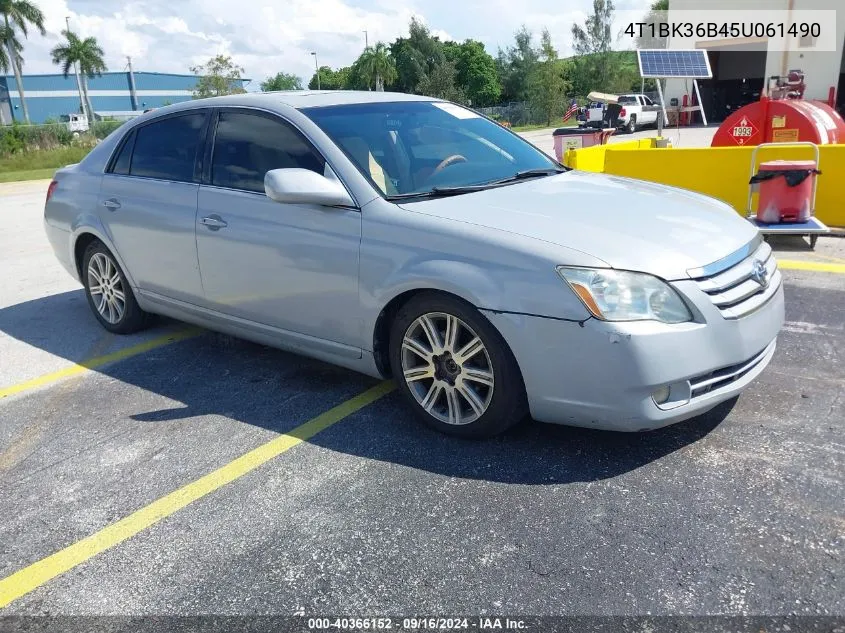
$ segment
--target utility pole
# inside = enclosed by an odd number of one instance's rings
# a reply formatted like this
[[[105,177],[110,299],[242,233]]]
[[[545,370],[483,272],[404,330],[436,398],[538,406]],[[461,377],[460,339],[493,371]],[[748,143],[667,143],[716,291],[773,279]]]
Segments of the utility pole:
[[[133,110],[138,110],[137,92],[135,83],[133,70],[131,56],[127,56],[129,78],[130,94],[131,105]]]
[[[365,30],[363,32],[365,35],[365,49],[368,48],[369,48],[368,43],[368,32],[369,31]]]
[[[83,114],[90,125],[92,121],[89,115],[87,105],[85,101],[79,70],[77,63],[74,60],[73,66],[77,84],[79,96]],[[66,22],[67,32],[70,33],[69,16],[66,16]]]
[[[317,53],[313,51],[310,54],[314,56],[315,62],[315,71],[317,79],[317,89],[319,90],[321,89],[320,82],[319,68],[318,66]]]

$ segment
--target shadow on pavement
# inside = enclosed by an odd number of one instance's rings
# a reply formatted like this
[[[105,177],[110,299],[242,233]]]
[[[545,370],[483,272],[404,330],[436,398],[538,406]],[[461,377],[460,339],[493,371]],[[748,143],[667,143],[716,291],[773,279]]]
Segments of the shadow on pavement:
[[[338,452],[436,473],[444,476],[534,485],[607,479],[638,468],[701,439],[728,417],[735,399],[698,418],[657,431],[631,434],[604,432],[542,424],[528,420],[500,437],[485,441],[468,441],[444,436],[418,423],[397,392],[392,393],[310,439],[311,444]],[[180,421],[186,426],[182,436],[190,435],[191,418],[215,414],[281,434],[376,384],[377,380],[343,369],[223,335],[212,333],[170,345],[96,370],[122,382],[182,404],[125,415],[115,414],[114,426],[131,421],[153,424]],[[90,328],[100,328],[89,311],[81,290],[19,304],[0,310],[0,331],[16,339],[76,362],[83,360],[82,347],[73,343],[78,338],[90,338]]]
[[[812,252],[813,250],[810,246],[808,239],[800,235],[770,235],[765,238],[774,251],[787,252]]]

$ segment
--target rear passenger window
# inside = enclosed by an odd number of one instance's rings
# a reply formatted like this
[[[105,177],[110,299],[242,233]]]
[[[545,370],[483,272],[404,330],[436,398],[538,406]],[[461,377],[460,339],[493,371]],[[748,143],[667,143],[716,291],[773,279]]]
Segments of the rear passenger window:
[[[129,175],[176,181],[189,182],[194,181],[194,167],[206,113],[193,113],[180,116],[172,117],[137,128]]]
[[[128,175],[130,166],[132,152],[135,140],[135,132],[133,131],[124,143],[112,167],[112,173],[122,175]]]
[[[267,171],[279,168],[302,168],[323,174],[325,161],[299,132],[281,120],[265,116],[240,112],[221,111],[219,115],[215,138],[211,169],[211,185],[264,193],[264,177]]]

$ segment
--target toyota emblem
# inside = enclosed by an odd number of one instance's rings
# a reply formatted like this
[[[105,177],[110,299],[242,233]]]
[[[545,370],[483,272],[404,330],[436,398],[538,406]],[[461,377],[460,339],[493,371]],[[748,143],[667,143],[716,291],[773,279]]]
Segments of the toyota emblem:
[[[769,282],[768,277],[768,272],[763,262],[756,259],[753,262],[752,267],[751,278],[759,284],[762,288],[766,288]]]

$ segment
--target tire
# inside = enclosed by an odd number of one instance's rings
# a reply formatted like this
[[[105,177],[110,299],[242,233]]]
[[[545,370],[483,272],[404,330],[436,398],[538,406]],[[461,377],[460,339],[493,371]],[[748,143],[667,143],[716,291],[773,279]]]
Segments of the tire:
[[[110,252],[100,240],[94,240],[86,249],[83,256],[82,278],[88,303],[95,317],[106,330],[119,334],[130,334],[144,329],[148,324],[150,315],[142,310],[138,305],[133,292],[123,272]],[[104,292],[98,292],[104,279],[106,283]]]
[[[523,380],[515,359],[501,335],[477,309],[462,300],[434,292],[425,292],[412,297],[398,312],[391,326],[390,341],[390,360],[394,378],[417,417],[424,423],[445,434],[467,438],[486,438],[499,434],[519,422],[528,412]],[[468,350],[470,342],[477,342],[471,353],[462,358],[456,353]],[[448,344],[447,331],[454,332],[454,343]],[[432,335],[438,338],[432,346]]]
[[[630,118],[628,123],[625,128],[627,133],[631,134],[635,133],[637,129],[636,116],[632,114]]]

